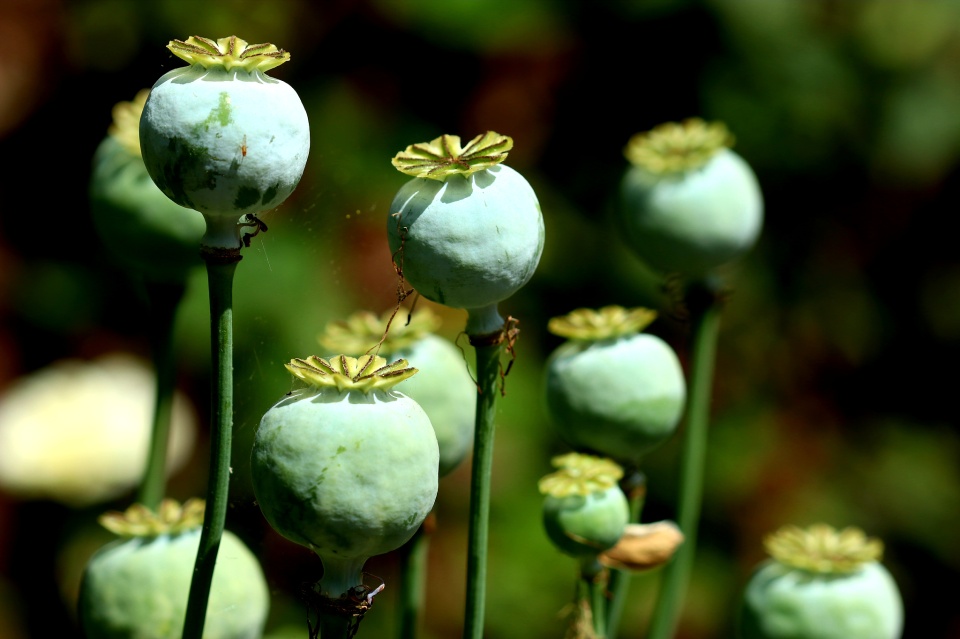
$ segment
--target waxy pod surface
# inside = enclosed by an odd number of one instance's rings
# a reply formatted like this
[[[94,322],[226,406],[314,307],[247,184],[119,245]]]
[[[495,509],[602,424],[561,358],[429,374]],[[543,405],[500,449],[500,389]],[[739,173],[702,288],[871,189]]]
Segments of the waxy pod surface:
[[[179,205],[201,211],[208,220],[208,235],[203,242],[209,245],[239,246],[231,227],[242,215],[259,213],[279,206],[299,184],[309,152],[309,126],[306,112],[295,90],[287,84],[260,71],[194,64],[169,71],[155,83],[143,111],[140,127],[141,148],[148,172],[159,188]],[[211,228],[211,220],[224,216],[223,227]]]
[[[391,205],[387,226],[389,245],[407,280],[426,298],[448,306],[468,309],[484,309],[508,298],[530,280],[536,268],[543,250],[545,233],[539,202],[528,182],[512,168],[501,164],[467,175],[452,174],[442,181],[426,178],[413,178],[401,187]]]

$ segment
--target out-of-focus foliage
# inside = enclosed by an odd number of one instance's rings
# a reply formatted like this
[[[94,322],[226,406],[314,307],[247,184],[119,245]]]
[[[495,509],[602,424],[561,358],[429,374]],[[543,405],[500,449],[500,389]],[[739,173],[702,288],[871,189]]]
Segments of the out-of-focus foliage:
[[[0,187],[0,391],[57,359],[124,350],[147,354],[145,306],[134,283],[113,265],[93,234],[86,197],[92,156],[110,121],[111,108],[180,63],[164,47],[171,38],[236,35],[252,42],[272,42],[293,54],[277,75],[298,90],[311,118],[311,156],[301,185],[244,252],[234,290],[236,408],[231,508],[227,522],[261,557],[275,596],[267,633],[303,626],[302,585],[318,579],[319,560],[271,533],[253,501],[248,474],[249,449],[260,415],[293,385],[282,363],[314,353],[321,327],[360,308],[383,311],[395,304],[397,282],[384,231],[390,201],[405,180],[389,159],[409,144],[450,132],[466,139],[490,129],[512,136],[516,145],[506,162],[529,179],[542,205],[548,237],[538,273],[501,311],[520,319],[521,333],[497,428],[487,626],[490,638],[560,636],[577,566],[552,548],[541,529],[536,481],[564,448],[547,420],[541,398],[542,360],[560,341],[544,330],[548,319],[579,307],[648,306],[662,309],[650,330],[673,344],[686,362],[688,326],[675,306],[676,281],[665,286],[622,245],[610,211],[626,162],[621,150],[633,133],[692,116],[725,121],[765,192],[765,226],[756,249],[726,272],[730,288],[720,339],[700,550],[680,636],[688,639],[729,638],[740,590],[762,553],[761,536],[786,524],[856,525],[886,541],[885,561],[904,592],[907,637],[954,637],[960,621],[949,589],[927,586],[957,580],[960,444],[952,362],[960,353],[960,257],[949,221],[960,197],[960,27],[958,2],[697,0],[563,2],[559,0],[274,1],[9,0],[0,4],[0,148],[7,163]],[[133,494],[83,510],[0,492],[0,637],[71,635],[71,581],[83,559],[75,539],[86,538],[100,509],[126,507]],[[465,465],[441,481],[427,592],[425,637],[455,637],[461,632],[468,470]],[[201,407],[208,405],[209,333],[205,275],[196,274],[176,325],[180,386]],[[673,518],[679,444],[677,436],[645,460],[649,491],[644,520]],[[388,583],[357,637],[392,634],[397,560],[388,554],[366,565]],[[620,635],[641,636],[659,576],[655,572],[634,580]],[[179,500],[204,492],[206,454],[201,451],[169,486]],[[439,308],[445,337],[457,339],[465,316]]]
[[[110,500],[127,493],[141,481],[146,465],[155,390],[155,375],[145,363],[122,354],[109,354],[92,361],[60,360],[19,380],[0,395],[0,489],[23,499],[47,499],[78,508]],[[195,437],[196,419],[194,409],[180,395],[174,400],[167,465],[170,471],[178,471],[189,458]]]

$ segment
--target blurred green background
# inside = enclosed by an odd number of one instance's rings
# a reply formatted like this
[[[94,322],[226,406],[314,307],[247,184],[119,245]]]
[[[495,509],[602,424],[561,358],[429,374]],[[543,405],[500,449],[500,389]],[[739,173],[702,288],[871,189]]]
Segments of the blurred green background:
[[[65,357],[88,357],[119,350],[148,355],[143,308],[135,289],[106,257],[91,227],[87,191],[92,153],[107,131],[112,107],[181,63],[164,48],[169,39],[198,35],[274,43],[292,53],[292,60],[272,73],[298,90],[311,118],[312,146],[306,174],[292,198],[264,218],[271,227],[246,249],[235,282],[236,428],[230,526],[261,556],[275,597],[268,633],[305,636],[300,589],[319,575],[319,560],[270,532],[254,502],[245,470],[251,437],[261,414],[292,386],[283,362],[320,351],[315,338],[326,322],[361,308],[382,312],[395,301],[396,280],[384,234],[392,194],[406,181],[388,162],[404,146],[451,132],[467,139],[490,128],[515,138],[508,164],[525,174],[539,195],[547,229],[547,245],[535,279],[500,310],[520,319],[522,332],[497,427],[487,637],[532,639],[562,636],[561,610],[572,597],[577,565],[551,548],[540,528],[536,482],[562,447],[545,419],[538,394],[542,361],[560,341],[545,331],[547,319],[587,305],[661,306],[665,298],[658,281],[620,242],[610,211],[625,165],[621,150],[632,133],[691,116],[725,120],[760,179],[767,205],[764,232],[754,252],[726,272],[731,289],[719,346],[701,547],[678,639],[731,638],[739,592],[762,553],[761,536],[786,523],[856,525],[886,541],[885,563],[897,579],[906,603],[906,637],[960,637],[955,585],[960,571],[960,456],[955,358],[960,354],[960,253],[949,223],[960,197],[960,2],[785,0],[328,0],[209,0],[2,0],[0,15],[0,393],[19,377]],[[77,635],[68,593],[84,554],[101,543],[94,517],[107,508],[126,508],[132,495],[83,509],[0,493],[0,639]],[[468,469],[464,466],[441,482],[427,596],[425,637],[459,637],[462,612]],[[179,323],[180,384],[206,416],[209,342],[205,274],[196,272]],[[678,450],[678,437],[649,457],[647,520],[673,517]],[[366,568],[388,582],[357,636],[391,636],[396,559],[373,558]],[[658,576],[637,578],[620,637],[642,637]],[[189,468],[175,476],[169,492],[180,500],[204,492],[206,452],[203,436]],[[687,356],[687,325],[667,312],[650,328]],[[446,311],[443,334],[456,339],[465,316]]]

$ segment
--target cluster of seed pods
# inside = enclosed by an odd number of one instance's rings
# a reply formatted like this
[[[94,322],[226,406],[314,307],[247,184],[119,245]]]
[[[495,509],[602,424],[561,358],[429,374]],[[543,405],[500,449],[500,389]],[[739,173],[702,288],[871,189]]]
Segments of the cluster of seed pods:
[[[464,143],[452,134],[409,146],[392,161],[409,178],[390,204],[385,230],[397,271],[424,299],[467,311],[466,332],[477,351],[476,382],[471,377],[457,348],[433,335],[430,315],[420,314],[403,329],[388,330],[393,314],[360,313],[330,326],[320,341],[329,354],[291,360],[285,367],[303,385],[265,411],[250,454],[254,494],[266,520],[281,535],[318,553],[325,571],[314,589],[319,601],[317,633],[328,639],[351,636],[379,588],[365,583],[362,568],[369,557],[398,549],[412,538],[434,506],[440,480],[474,449],[464,637],[478,639],[483,633],[487,517],[495,399],[500,356],[517,336],[515,321],[503,319],[498,306],[531,280],[543,251],[546,232],[538,198],[524,176],[503,163],[513,144],[512,138],[489,131]],[[120,260],[152,279],[179,278],[196,263],[197,246],[212,271],[235,264],[250,236],[267,228],[259,215],[282,204],[298,184],[310,150],[307,114],[294,89],[265,73],[290,55],[270,44],[251,45],[235,37],[212,40],[195,36],[168,46],[190,65],[167,72],[130,110],[141,111],[138,145],[115,135],[98,149],[90,194],[103,239]],[[632,468],[674,434],[690,399],[681,360],[665,341],[642,331],[657,315],[649,310],[608,306],[598,310],[580,309],[550,321],[549,330],[568,340],[549,356],[544,372],[543,401],[560,438],[576,452],[553,459],[557,470],[541,481],[545,534],[560,551],[579,559],[584,577],[596,575],[602,564],[624,566],[625,540],[633,539],[629,500],[619,484],[624,467]],[[202,505],[139,507],[105,518],[105,525],[127,539],[101,550],[87,566],[79,614],[87,634],[103,637],[175,637],[187,617],[185,637],[199,637],[205,622],[212,637],[255,637],[262,629],[268,598],[259,565],[242,543],[222,528],[225,487],[222,475],[211,479],[208,519],[200,530]],[[747,163],[728,147],[732,140],[723,126],[688,120],[633,137],[625,152],[632,165],[621,182],[619,213],[628,244],[654,269],[703,280],[746,252],[759,236],[764,206],[756,178]],[[849,542],[857,533],[785,531],[768,544],[775,560],[759,569],[746,590],[740,633],[744,639],[787,637],[897,638],[902,621],[896,584],[876,561],[875,545]],[[192,586],[189,604],[204,614],[207,599],[244,614],[226,619],[211,612],[192,625],[184,590],[194,555],[197,574],[209,563],[206,587]],[[157,584],[154,594],[172,600],[162,620],[130,584],[142,580]],[[851,559],[817,563],[798,549],[848,549]],[[871,607],[877,612],[863,627],[848,626],[843,609]],[[830,621],[845,634],[822,634],[820,610],[828,606],[839,615]],[[231,407],[222,403],[213,410],[228,445]],[[221,355],[220,390],[231,384],[232,359]],[[220,543],[227,556],[212,573]],[[214,457],[210,466],[229,469],[229,461]],[[786,620],[774,612],[786,606],[795,612]],[[669,562],[672,548],[650,564]],[[270,118],[262,117],[261,105],[270,103]],[[653,639],[665,636],[655,623]]]

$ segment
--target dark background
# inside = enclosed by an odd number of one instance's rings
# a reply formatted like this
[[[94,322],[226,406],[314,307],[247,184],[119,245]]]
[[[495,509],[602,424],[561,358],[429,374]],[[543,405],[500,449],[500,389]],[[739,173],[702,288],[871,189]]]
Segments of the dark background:
[[[742,586],[763,554],[760,538],[785,523],[855,525],[886,541],[885,563],[898,581],[906,606],[906,637],[960,637],[955,588],[960,557],[960,484],[956,362],[960,333],[960,258],[949,222],[960,199],[960,2],[667,0],[640,2],[548,0],[271,1],[0,0],[0,394],[19,378],[63,358],[89,358],[117,350],[146,356],[145,313],[134,288],[105,255],[91,226],[87,193],[91,158],[110,121],[111,108],[181,63],[164,48],[170,39],[197,35],[272,42],[292,53],[292,60],[270,73],[298,90],[311,118],[311,155],[303,181],[285,205],[265,216],[271,230],[255,239],[238,269],[235,296],[237,406],[232,505],[228,523],[262,558],[275,598],[268,634],[283,636],[285,624],[302,624],[299,584],[316,578],[320,561],[269,531],[253,501],[244,462],[258,417],[291,386],[282,362],[318,351],[315,338],[326,322],[361,308],[380,311],[392,306],[396,285],[383,230],[390,201],[404,180],[388,160],[407,145],[451,132],[467,139],[490,128],[515,138],[507,163],[522,172],[538,192],[547,228],[547,246],[535,278],[500,310],[521,319],[522,334],[498,425],[487,628],[489,637],[557,637],[564,629],[558,614],[572,594],[576,565],[550,547],[540,527],[536,479],[549,471],[549,456],[563,451],[542,411],[538,387],[543,360],[560,341],[545,331],[546,320],[579,307],[658,305],[665,301],[657,280],[619,240],[611,213],[628,137],[663,122],[697,116],[726,122],[761,182],[766,208],[764,231],[755,250],[725,272],[732,290],[720,334],[701,546],[679,638],[729,638]],[[93,534],[97,512],[127,506],[133,494],[82,509],[0,488],[0,639],[74,635],[70,585],[83,561],[75,539]],[[462,599],[468,469],[464,466],[441,482],[424,636],[459,636]],[[209,342],[205,275],[197,271],[177,325],[181,387],[206,415]],[[645,519],[672,518],[679,452],[676,437],[647,460],[650,494]],[[392,633],[390,582],[396,567],[388,555],[367,564],[389,584],[358,636]],[[657,581],[656,574],[637,578],[620,636],[641,637]],[[181,499],[203,492],[206,479],[204,423],[191,465],[172,479],[170,494]],[[673,343],[686,362],[687,325],[665,315],[649,329]],[[463,313],[441,309],[451,339],[463,328]]]

